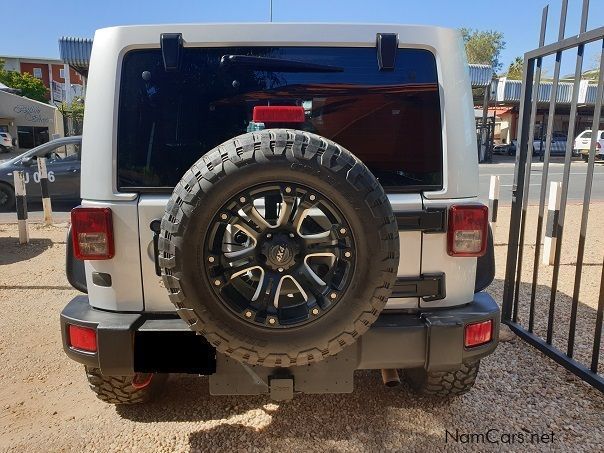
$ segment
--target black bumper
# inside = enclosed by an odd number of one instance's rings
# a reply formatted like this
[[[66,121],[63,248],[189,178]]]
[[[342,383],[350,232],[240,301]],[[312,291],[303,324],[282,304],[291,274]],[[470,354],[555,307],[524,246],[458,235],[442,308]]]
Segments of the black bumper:
[[[64,350],[70,358],[86,365],[99,368],[105,375],[131,375],[137,372],[173,372],[203,374],[213,374],[216,369],[216,354],[214,348],[202,337],[193,333],[181,319],[172,315],[158,315],[108,312],[90,307],[87,296],[76,296],[63,310],[60,317]],[[457,369],[462,363],[483,357],[493,352],[497,344],[500,314],[497,304],[486,292],[475,293],[474,301],[463,306],[407,314],[384,312],[365,334],[345,354],[356,363],[354,369],[411,368],[423,367],[433,371]],[[493,319],[493,340],[485,345],[472,348],[464,348],[464,329],[467,324],[483,321]],[[97,353],[85,352],[73,349],[69,344],[68,324],[97,329]]]

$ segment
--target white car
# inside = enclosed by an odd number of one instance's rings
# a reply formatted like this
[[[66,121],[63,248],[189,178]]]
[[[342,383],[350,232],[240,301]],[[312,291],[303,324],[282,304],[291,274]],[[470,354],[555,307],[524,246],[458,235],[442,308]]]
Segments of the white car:
[[[587,163],[589,156],[589,151],[591,143],[592,135],[592,130],[585,130],[575,138],[573,150],[574,149],[577,155],[581,155],[582,159]],[[596,159],[601,161],[604,157],[603,155],[604,151],[604,131],[599,129],[596,144]]]
[[[10,151],[13,147],[12,136],[7,132],[0,131],[0,152],[10,152]]]
[[[209,375],[209,392],[215,395],[267,395],[276,400],[287,400],[297,393],[351,393],[354,370],[378,370],[387,386],[397,383],[402,368],[411,386],[423,393],[444,396],[466,393],[476,380],[480,359],[493,352],[497,344],[500,316],[498,305],[484,290],[494,278],[493,246],[486,207],[479,202],[479,181],[471,87],[459,31],[421,25],[265,24],[162,25],[108,28],[96,32],[91,56],[81,160],[81,206],[73,210],[66,272],[73,286],[88,293],[70,300],[60,317],[66,355],[84,365],[91,388],[104,401],[116,404],[142,403],[156,395],[171,372]]]

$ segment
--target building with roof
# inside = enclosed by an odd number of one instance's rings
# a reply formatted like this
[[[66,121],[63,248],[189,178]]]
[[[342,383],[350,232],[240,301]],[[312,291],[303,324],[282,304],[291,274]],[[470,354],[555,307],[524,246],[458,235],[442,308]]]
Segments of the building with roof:
[[[84,79],[82,75],[61,60],[37,57],[15,56],[4,56],[0,55],[0,60],[4,60],[4,69],[21,73],[28,73],[42,81],[49,91],[48,99],[51,104],[55,104],[64,101],[69,101],[78,96],[83,96],[84,86]]]

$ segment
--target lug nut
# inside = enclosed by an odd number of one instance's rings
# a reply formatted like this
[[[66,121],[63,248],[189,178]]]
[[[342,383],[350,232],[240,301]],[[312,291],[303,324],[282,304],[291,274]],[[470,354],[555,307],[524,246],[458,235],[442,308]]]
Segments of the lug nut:
[[[226,220],[228,217],[226,213],[222,213],[224,214],[220,214],[222,215],[220,216],[222,220]]]
[[[344,254],[344,255],[346,258],[350,258],[352,254],[350,253],[352,252],[346,251]]]
[[[316,199],[316,196],[314,195],[310,195],[309,198],[312,202],[313,201]]]
[[[245,317],[250,318],[252,317],[252,312],[250,311],[246,311],[245,313]]]
[[[211,257],[208,257],[208,260],[211,264],[212,263],[216,260],[215,259],[213,256],[209,256]]]
[[[269,318],[268,323],[274,325],[276,323],[276,319],[274,318]]]
[[[216,279],[214,282],[215,286],[220,286],[221,282],[219,279]]]
[[[292,190],[291,187],[286,187],[285,190],[286,193],[291,193]]]
[[[241,203],[243,203],[247,200],[246,199],[245,197],[240,197],[240,199],[239,199]]]
[[[342,234],[346,234],[347,230],[344,228],[342,228],[338,231]]]
[[[319,310],[317,308],[313,308],[312,311],[311,311],[313,315],[317,315],[319,314]]]
[[[280,267],[279,269],[278,267],[278,271],[280,272],[283,272],[284,270],[284,269]]]
[[[337,298],[337,294],[334,292],[333,291],[330,295],[331,300],[332,299],[336,299]]]
[[[269,233],[265,236],[270,239],[272,236],[272,235],[273,234]]]
[[[289,237],[292,238],[296,237],[295,236],[294,233],[289,233]]]

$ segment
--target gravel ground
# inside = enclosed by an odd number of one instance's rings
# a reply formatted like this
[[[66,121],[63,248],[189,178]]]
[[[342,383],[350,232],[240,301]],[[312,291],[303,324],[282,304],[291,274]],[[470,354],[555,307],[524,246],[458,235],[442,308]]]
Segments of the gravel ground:
[[[58,315],[67,300],[76,294],[64,277],[65,226],[47,227],[31,226],[32,243],[25,248],[18,245],[15,225],[0,225],[0,373],[0,451],[320,451],[359,451],[522,450],[529,449],[600,451],[604,442],[604,396],[520,340],[501,343],[494,355],[483,360],[475,389],[467,395],[446,402],[415,396],[406,385],[385,389],[377,372],[358,372],[355,378],[355,392],[346,395],[296,396],[292,402],[276,404],[263,397],[209,397],[206,378],[182,375],[171,376],[164,397],[146,406],[117,408],[98,401],[87,387],[82,367],[66,358],[61,348]],[[602,241],[590,242],[586,262],[601,264],[585,267],[586,290],[581,299],[580,312],[581,332],[592,316],[601,270]],[[484,433],[490,429],[501,442],[510,439],[500,434],[554,434],[554,442],[540,445],[502,444],[462,443],[465,434]],[[501,300],[507,234],[501,226],[496,235],[497,279],[490,289],[497,300]],[[562,326],[574,277],[573,266],[565,266],[561,273],[558,316]],[[538,292],[539,311],[547,302],[548,270],[543,268],[540,282],[545,292]],[[592,212],[594,222],[602,225],[602,208]],[[500,226],[509,218],[508,209],[501,209]],[[577,224],[578,208],[571,208],[569,218]],[[572,250],[563,256],[564,264],[574,261]],[[585,345],[593,331],[578,336]],[[458,444],[448,432],[460,435]]]

